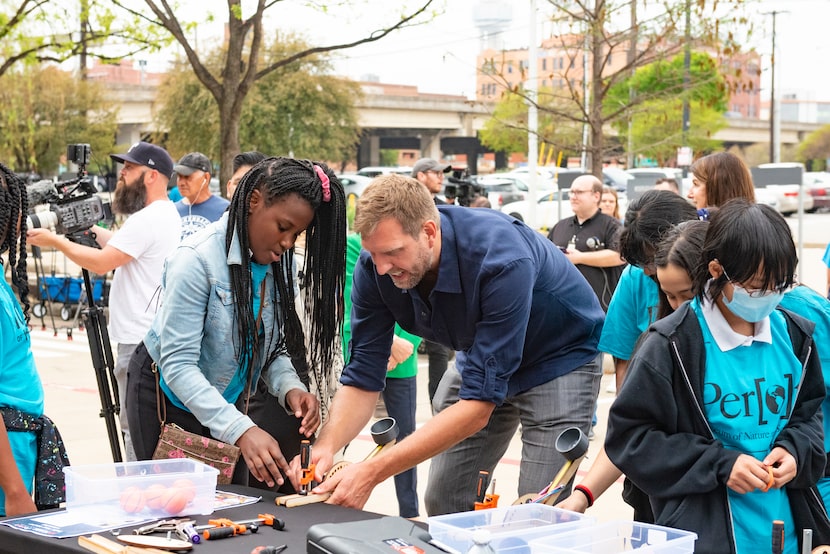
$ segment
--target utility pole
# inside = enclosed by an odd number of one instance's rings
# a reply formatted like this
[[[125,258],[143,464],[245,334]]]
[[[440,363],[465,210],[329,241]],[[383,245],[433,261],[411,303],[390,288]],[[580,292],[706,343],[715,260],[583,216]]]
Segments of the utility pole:
[[[627,56],[627,63],[630,68],[630,78],[633,79],[636,70],[635,65],[637,57],[638,26],[637,23],[637,0],[630,0],[630,30],[631,34]],[[633,118],[632,109],[634,101],[634,91],[633,86],[629,83],[629,104],[627,112],[627,142],[626,169],[630,169],[634,167],[633,135]]]
[[[771,69],[770,106],[770,144],[769,159],[771,163],[776,163],[780,161],[780,150],[778,130],[778,123],[779,111],[776,102],[776,96],[775,92],[776,84],[775,64],[776,52],[776,18],[780,11],[767,12],[767,15],[772,15],[772,50],[770,58]]]
[[[81,0],[80,5],[80,48],[79,62],[80,70],[80,77],[82,81],[86,81],[88,77],[88,45],[87,47],[89,24],[89,11],[90,9],[88,0]]]
[[[538,110],[537,106],[538,98],[538,69],[537,65],[538,59],[536,39],[536,27],[537,23],[536,0],[530,0],[529,26],[528,39],[529,43],[528,54],[528,78],[525,86],[528,102],[528,159],[529,179],[528,204],[530,221],[535,221],[535,215],[537,195],[538,171]]]
[[[691,78],[690,74],[691,54],[691,0],[686,0],[685,5],[685,30],[683,88],[682,123],[682,146],[688,146],[688,136],[690,128],[690,115],[689,92]],[[684,166],[683,173],[684,178],[688,175],[688,166]]]

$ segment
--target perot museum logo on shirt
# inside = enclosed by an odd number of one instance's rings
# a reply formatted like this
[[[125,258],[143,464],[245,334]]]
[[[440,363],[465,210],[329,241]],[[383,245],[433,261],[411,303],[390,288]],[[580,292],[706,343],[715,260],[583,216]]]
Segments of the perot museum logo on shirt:
[[[708,382],[704,383],[704,393],[703,397],[706,410],[710,411],[715,407],[724,419],[751,418],[758,425],[767,425],[781,419],[789,419],[794,401],[794,392],[795,388],[792,374],[784,374],[781,382],[771,383],[764,378],[757,378],[752,381],[752,386],[744,390],[725,390],[717,383]]]

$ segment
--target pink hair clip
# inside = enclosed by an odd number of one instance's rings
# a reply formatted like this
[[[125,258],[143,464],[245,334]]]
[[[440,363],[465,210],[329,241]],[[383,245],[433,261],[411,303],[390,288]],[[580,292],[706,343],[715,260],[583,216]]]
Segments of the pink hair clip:
[[[330,182],[329,178],[321,167],[317,165],[313,165],[315,171],[322,183],[323,199],[324,202],[329,202],[331,199]]]

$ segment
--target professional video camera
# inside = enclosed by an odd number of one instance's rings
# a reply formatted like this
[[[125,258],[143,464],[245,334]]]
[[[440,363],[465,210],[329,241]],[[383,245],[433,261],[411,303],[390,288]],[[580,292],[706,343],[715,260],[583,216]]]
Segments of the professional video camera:
[[[78,165],[77,178],[52,184],[41,182],[30,186],[28,190],[29,206],[49,204],[49,211],[30,214],[27,218],[28,228],[52,227],[72,242],[99,249],[92,227],[103,220],[111,220],[112,216],[109,203],[104,203],[96,194],[96,189],[86,170],[86,166],[89,162],[91,151],[89,144],[69,144],[67,148],[67,160]],[[116,417],[120,411],[118,388],[114,373],[114,358],[103,312],[96,302],[88,301],[83,316],[102,407],[99,415],[104,418],[114,462],[122,462],[122,457],[120,432],[116,424]],[[93,299],[94,295],[89,270],[82,266],[84,286],[87,299]]]
[[[67,146],[67,160],[78,165],[78,174],[76,178],[55,183],[43,182],[33,184],[28,188],[29,205],[49,204],[49,211],[33,213],[27,217],[27,228],[48,227],[76,242],[92,246],[97,245],[88,230],[99,222],[113,219],[109,204],[104,202],[96,194],[96,189],[86,170],[90,157],[90,144],[72,144]]]
[[[467,169],[459,169],[453,168],[451,174],[448,178],[449,184],[445,186],[445,197],[449,200],[455,199],[456,205],[469,206],[474,198],[482,193],[482,187],[470,178]]]

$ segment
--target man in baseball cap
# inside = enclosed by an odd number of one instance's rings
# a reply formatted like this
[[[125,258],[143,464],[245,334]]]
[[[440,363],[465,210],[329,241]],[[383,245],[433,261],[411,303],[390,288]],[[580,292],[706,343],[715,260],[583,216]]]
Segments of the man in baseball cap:
[[[212,194],[209,184],[211,179],[212,165],[209,158],[200,152],[192,152],[183,156],[173,167],[177,180],[177,186],[183,198],[174,204],[182,220],[182,239],[206,227],[212,222],[217,221],[227,209],[229,201],[219,196]]]
[[[452,166],[448,164],[441,163],[432,158],[421,158],[414,164],[412,172],[412,177],[417,178],[419,173],[424,173],[431,171],[442,174],[447,173],[451,170]]]
[[[154,169],[169,179],[172,175],[173,171],[173,160],[165,149],[159,146],[145,142],[139,142],[132,145],[126,153],[122,154],[110,154],[111,159],[120,163],[130,162],[134,164]]]
[[[444,174],[450,171],[452,167],[450,164],[443,164],[431,158],[420,158],[414,165],[411,175],[427,188],[433,196],[436,204],[445,204],[441,199],[436,198],[436,195],[442,192],[443,186]]]
[[[111,159],[122,164],[112,205],[114,212],[128,216],[117,232],[95,226],[95,237],[100,249],[73,242],[45,228],[28,230],[28,241],[31,245],[54,247],[79,266],[101,275],[117,269],[112,279],[109,300],[109,336],[117,345],[116,363],[113,369],[118,387],[120,407],[120,421],[125,443],[125,459],[132,462],[136,459],[132,446],[126,415],[127,368],[133,352],[142,341],[151,324],[158,306],[158,293],[165,258],[177,248],[181,233],[181,219],[172,202],[167,198],[167,184],[173,172],[173,161],[164,148],[144,142],[137,142],[125,154],[110,154]]]

